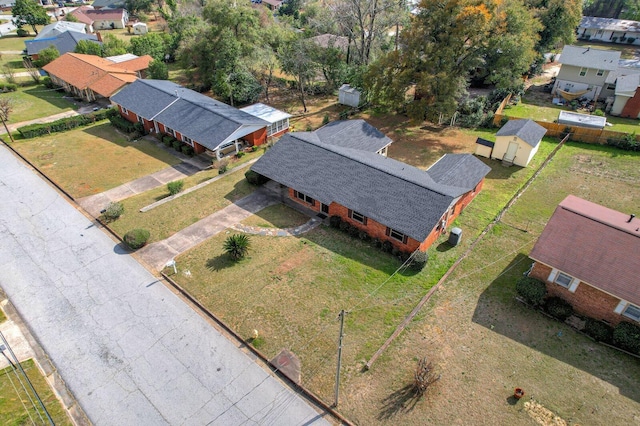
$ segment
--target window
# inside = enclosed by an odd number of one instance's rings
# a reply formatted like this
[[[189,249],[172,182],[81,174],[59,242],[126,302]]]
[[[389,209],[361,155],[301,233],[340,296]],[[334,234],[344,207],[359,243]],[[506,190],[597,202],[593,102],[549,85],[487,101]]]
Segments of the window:
[[[606,71],[602,69],[598,69],[597,72],[597,74],[595,75],[599,76],[603,76],[605,72]]]
[[[387,235],[396,240],[405,244],[406,244],[407,240],[407,236],[402,233],[398,231],[388,227],[387,230]]]
[[[137,118],[139,123],[144,124],[144,118],[142,116],[138,116]]]
[[[616,86],[615,84],[610,84],[612,83],[609,84],[605,87],[609,90],[615,90]]]
[[[596,36],[602,36],[603,34],[603,30],[598,30],[596,34]]]
[[[623,313],[623,315],[636,321],[640,321],[640,307],[630,304],[629,303]]]
[[[189,137],[182,135],[182,140],[187,143],[191,145],[193,145],[193,143],[191,139]]]
[[[294,191],[294,193],[295,197],[313,206],[314,204],[315,206],[315,199],[307,195],[297,191]]]
[[[573,279],[572,277],[568,275],[561,272],[558,272],[554,281],[556,283],[564,287],[569,288]]]
[[[349,210],[349,217],[355,221],[359,222],[366,225],[367,223],[367,217],[366,217],[360,213],[359,213],[355,211]]]
[[[167,133],[175,137],[175,131],[172,129],[168,127],[165,127]]]
[[[580,70],[579,75],[582,76],[586,76],[587,72],[588,69],[586,67],[582,67]]]

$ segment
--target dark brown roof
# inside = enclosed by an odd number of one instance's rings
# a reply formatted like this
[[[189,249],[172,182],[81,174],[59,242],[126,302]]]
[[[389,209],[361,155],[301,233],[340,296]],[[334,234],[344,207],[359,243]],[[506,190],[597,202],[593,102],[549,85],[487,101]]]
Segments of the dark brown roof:
[[[619,298],[640,306],[640,239],[640,218],[635,218],[629,222],[630,215],[569,195],[558,206],[530,254],[531,258],[562,271],[590,285]]]

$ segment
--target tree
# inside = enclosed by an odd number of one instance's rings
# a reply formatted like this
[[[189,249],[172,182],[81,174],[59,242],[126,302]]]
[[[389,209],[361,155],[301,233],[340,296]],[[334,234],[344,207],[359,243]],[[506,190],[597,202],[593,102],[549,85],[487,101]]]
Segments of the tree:
[[[303,107],[303,111],[307,112],[305,93],[308,82],[315,76],[317,68],[316,63],[312,60],[311,52],[315,45],[310,41],[306,39],[296,39],[282,46],[278,53],[278,57],[281,64],[282,71],[294,77],[300,96]]]
[[[223,249],[225,253],[229,254],[234,261],[238,261],[247,255],[250,247],[250,241],[248,236],[244,234],[234,234],[226,238],[223,244]]]
[[[167,50],[164,38],[158,33],[153,33],[149,33],[132,39],[130,45],[131,54],[132,53],[138,56],[150,55],[156,60],[163,61]]]
[[[150,11],[153,4],[153,0],[125,0],[125,8],[130,14],[134,14],[139,11],[146,12]]]
[[[80,40],[76,46],[74,50],[75,53],[85,54],[98,56],[102,57],[104,53],[102,45],[96,42],[89,40]]]
[[[47,14],[46,9],[34,0],[16,0],[15,4],[12,9],[13,22],[16,27],[21,28],[25,25],[30,25],[37,36],[38,33],[36,25],[45,25],[50,22],[50,18]]]
[[[12,99],[4,97],[0,98],[0,119],[12,143],[15,142],[8,128],[7,123],[9,119],[10,113],[12,112],[13,106]]]
[[[38,55],[38,59],[33,62],[36,67],[41,68],[56,59],[61,55],[55,46],[50,46],[40,51]]]
[[[540,39],[538,43],[537,49],[540,53],[544,53],[551,49],[563,44],[569,44],[575,40],[575,31],[582,17],[582,0],[529,0],[528,6],[536,10],[543,27],[540,32]]]
[[[169,76],[168,69],[167,65],[163,61],[155,60],[150,62],[148,68],[148,72],[149,78],[154,79],[163,80],[167,80]]]
[[[129,43],[111,34],[106,34],[103,39],[102,47],[104,56],[107,57],[120,55],[128,53],[129,48]]]

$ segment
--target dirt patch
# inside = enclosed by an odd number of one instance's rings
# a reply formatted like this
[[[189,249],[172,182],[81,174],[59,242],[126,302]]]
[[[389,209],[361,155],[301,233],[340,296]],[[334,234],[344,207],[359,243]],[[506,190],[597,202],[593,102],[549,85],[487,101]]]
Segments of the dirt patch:
[[[558,416],[550,410],[546,408],[541,404],[534,400],[530,400],[524,404],[525,410],[529,416],[535,420],[539,424],[545,426],[567,426],[568,424],[565,420]]]
[[[304,248],[304,249],[297,253],[295,257],[292,257],[281,263],[274,271],[274,275],[278,276],[286,273],[302,265],[311,260],[313,256],[313,251],[308,248]]]

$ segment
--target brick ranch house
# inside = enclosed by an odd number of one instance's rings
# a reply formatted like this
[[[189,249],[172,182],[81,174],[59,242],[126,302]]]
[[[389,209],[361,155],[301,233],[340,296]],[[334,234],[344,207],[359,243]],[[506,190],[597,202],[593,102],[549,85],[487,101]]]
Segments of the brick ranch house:
[[[490,168],[471,154],[447,154],[425,171],[385,156],[390,139],[363,120],[333,122],[313,132],[295,132],[285,135],[252,166],[252,170],[280,184],[282,197],[287,197],[321,214],[329,216],[338,215],[344,221],[364,231],[372,237],[391,242],[398,249],[405,252],[426,251],[479,192]]]
[[[570,195],[559,204],[531,252],[529,257],[535,261],[528,275],[545,282],[549,295],[559,297],[569,302],[577,313],[615,325],[624,320],[640,321],[640,226],[640,220],[631,215],[619,212],[574,196]]]
[[[111,97],[111,102],[118,107],[121,116],[132,122],[141,122],[147,133],[167,134],[192,147],[197,154],[210,151],[219,159],[226,154],[239,152],[243,143],[253,146],[265,143],[273,123],[181,86],[169,81],[145,79],[135,81]],[[288,116],[282,119],[286,121],[286,128],[282,127],[270,136],[278,136],[288,131]]]

